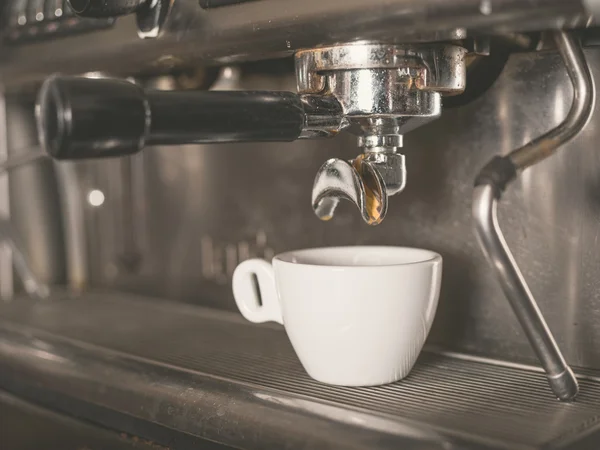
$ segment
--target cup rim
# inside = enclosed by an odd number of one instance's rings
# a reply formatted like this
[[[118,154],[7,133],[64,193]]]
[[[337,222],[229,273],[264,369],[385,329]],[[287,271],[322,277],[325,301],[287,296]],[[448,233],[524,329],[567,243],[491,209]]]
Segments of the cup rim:
[[[402,246],[370,245],[361,245],[357,246],[342,246],[320,247],[313,247],[304,249],[292,250],[280,253],[274,256],[272,261],[288,265],[308,267],[336,269],[375,269],[388,267],[400,267],[417,265],[431,263],[442,262],[442,256],[438,253],[431,250],[415,247]],[[401,262],[372,265],[366,264],[341,264],[337,265],[301,262],[296,262],[291,260],[294,255],[300,253],[306,253],[327,250],[344,250],[347,249],[359,249],[382,250],[387,249],[416,251],[425,253],[429,255],[428,257],[414,261],[408,262]]]

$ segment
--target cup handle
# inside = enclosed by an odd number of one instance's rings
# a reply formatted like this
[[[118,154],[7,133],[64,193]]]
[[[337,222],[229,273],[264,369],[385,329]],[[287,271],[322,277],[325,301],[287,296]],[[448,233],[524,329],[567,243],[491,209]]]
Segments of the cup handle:
[[[258,323],[272,321],[283,324],[283,320],[275,282],[275,278],[273,268],[271,264],[261,259],[253,259],[245,261],[238,265],[233,274],[233,292],[236,303],[243,316],[249,321]]]

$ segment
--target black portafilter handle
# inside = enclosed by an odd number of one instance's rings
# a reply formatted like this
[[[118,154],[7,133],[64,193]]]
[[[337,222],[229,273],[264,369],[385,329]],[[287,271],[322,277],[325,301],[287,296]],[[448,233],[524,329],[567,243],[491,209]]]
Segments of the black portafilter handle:
[[[41,145],[50,156],[57,159],[85,159],[130,155],[149,145],[177,145],[195,143],[292,141],[298,138],[304,126],[305,116],[300,98],[297,94],[289,92],[257,91],[166,91],[145,90],[129,81],[115,79],[54,76],[45,81],[40,91],[36,108],[37,126]]]

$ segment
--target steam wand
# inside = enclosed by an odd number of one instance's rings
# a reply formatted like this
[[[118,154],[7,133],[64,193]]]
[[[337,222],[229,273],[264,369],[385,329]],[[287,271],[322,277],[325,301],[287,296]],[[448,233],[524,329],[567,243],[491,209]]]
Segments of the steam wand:
[[[534,298],[502,234],[497,217],[497,207],[503,193],[509,183],[515,179],[518,173],[552,155],[562,145],[568,142],[580,132],[591,116],[595,97],[593,82],[582,50],[574,37],[565,32],[556,32],[553,38],[565,65],[573,87],[573,102],[570,110],[565,119],[555,128],[505,156],[496,156],[481,170],[475,181],[472,209],[476,233],[484,254],[495,271],[503,290],[545,371],[551,388],[559,400],[568,401],[573,400],[578,392],[578,383],[571,369],[566,362],[540,311]]]

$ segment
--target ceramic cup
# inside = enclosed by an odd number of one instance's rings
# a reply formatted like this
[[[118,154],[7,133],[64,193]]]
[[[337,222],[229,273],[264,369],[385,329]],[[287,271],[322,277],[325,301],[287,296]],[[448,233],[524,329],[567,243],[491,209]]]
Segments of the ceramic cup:
[[[308,374],[316,380],[329,384],[349,386],[369,386],[390,383],[403,378],[410,372],[423,346],[433,321],[439,297],[442,269],[442,258],[438,253],[422,249],[378,246],[354,246],[310,249],[286,252],[274,257],[272,263],[259,259],[246,260],[237,267],[233,276],[233,291],[238,308],[246,319],[253,322],[273,321],[283,324],[295,351]]]

